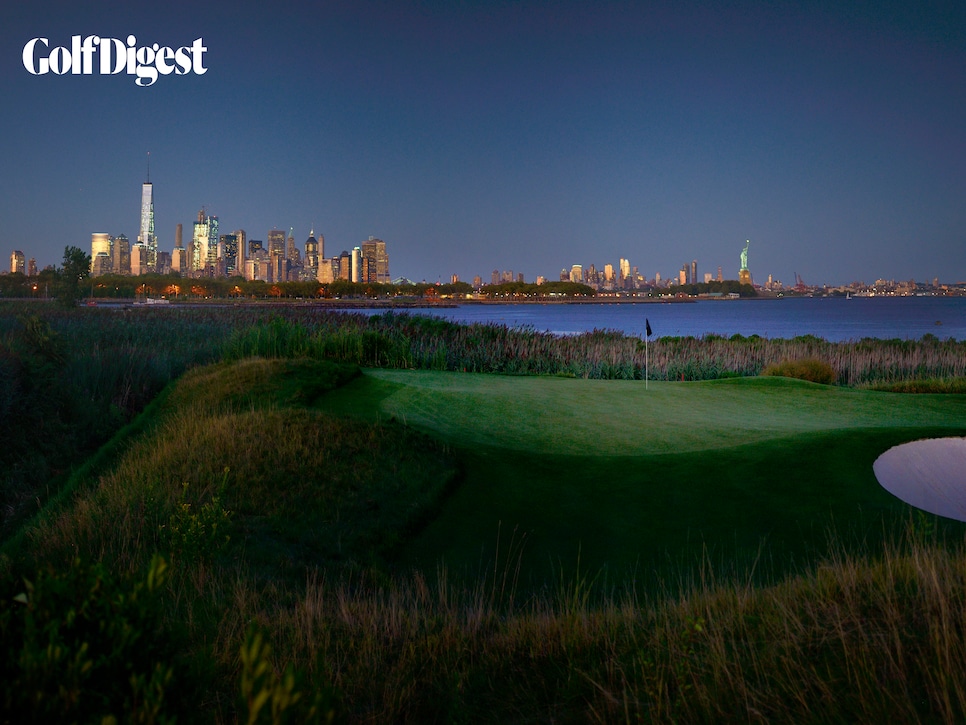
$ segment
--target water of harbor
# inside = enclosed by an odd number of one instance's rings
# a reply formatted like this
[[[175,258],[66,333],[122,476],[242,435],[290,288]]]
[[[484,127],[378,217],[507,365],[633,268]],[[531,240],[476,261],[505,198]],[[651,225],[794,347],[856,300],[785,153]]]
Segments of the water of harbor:
[[[649,321],[654,338],[668,336],[738,335],[783,338],[812,335],[831,341],[857,340],[865,338],[917,340],[928,334],[942,339],[966,340],[966,297],[826,298],[805,298],[718,300],[702,300],[686,303],[611,304],[605,303],[573,304],[561,303],[491,304],[464,304],[453,307],[406,310],[406,314],[428,314],[463,323],[492,323],[568,335],[595,330],[613,330],[636,336],[644,336],[645,319]]]

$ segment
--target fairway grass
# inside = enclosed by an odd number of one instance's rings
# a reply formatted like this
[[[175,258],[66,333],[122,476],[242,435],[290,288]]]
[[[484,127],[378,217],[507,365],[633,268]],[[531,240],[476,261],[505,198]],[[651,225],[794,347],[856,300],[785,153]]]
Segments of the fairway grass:
[[[874,477],[871,464],[884,450],[905,441],[966,431],[966,399],[957,396],[892,394],[836,388],[780,378],[759,378],[690,383],[651,383],[646,391],[642,382],[405,371],[368,370],[363,376],[326,395],[320,403],[328,412],[396,419],[441,439],[458,449],[464,471],[464,482],[448,499],[437,518],[399,551],[398,566],[432,571],[441,562],[472,577],[491,565],[520,567],[521,576],[537,586],[558,575],[609,573],[611,581],[664,582],[709,563],[717,573],[741,576],[751,567],[768,581],[816,560],[833,536],[861,545],[905,526],[913,510],[883,490]]]

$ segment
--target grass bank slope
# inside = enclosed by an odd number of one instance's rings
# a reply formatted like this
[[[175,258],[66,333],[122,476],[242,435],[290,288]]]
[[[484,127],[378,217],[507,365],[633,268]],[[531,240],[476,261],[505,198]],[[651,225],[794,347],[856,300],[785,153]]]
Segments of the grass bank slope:
[[[296,681],[275,668],[259,630],[290,659],[293,647],[276,639],[279,618],[299,599],[308,579],[380,577],[383,556],[430,514],[456,474],[453,460],[441,444],[398,424],[336,418],[308,406],[319,396],[359,374],[353,365],[306,359],[249,359],[192,370],[183,376],[155,409],[155,424],[144,427],[110,469],[75,482],[70,496],[51,504],[4,547],[0,561],[0,681],[0,708],[11,722],[106,721],[126,709],[132,721],[260,722],[258,708],[287,710],[285,722],[327,721],[313,702],[328,688],[324,679],[295,698]]]
[[[113,469],[84,485],[70,504],[43,517],[25,531],[23,541],[31,557],[42,563],[68,564],[77,554],[106,562],[119,571],[139,571],[155,552],[187,559],[219,555],[272,579],[291,575],[304,583],[305,567],[328,566],[368,567],[410,527],[427,515],[454,475],[453,463],[440,445],[399,425],[334,418],[307,406],[317,397],[359,374],[355,366],[315,360],[248,359],[192,370],[167,394],[155,427],[132,443]]]
[[[872,473],[872,463],[883,450],[909,439],[966,432],[966,399],[937,395],[912,396],[843,389],[777,378],[650,384],[646,390],[641,382],[372,370],[321,400],[327,410],[397,419],[441,438],[459,450],[467,477],[431,525],[400,552],[400,564],[432,569],[440,557],[454,567],[471,571],[505,556],[521,556],[523,572],[538,581],[563,571],[608,569],[621,579],[630,571],[643,580],[673,576],[708,557],[718,571],[757,565],[761,573],[780,575],[826,551],[830,530],[845,538],[877,538],[907,521],[911,509],[881,489]]]

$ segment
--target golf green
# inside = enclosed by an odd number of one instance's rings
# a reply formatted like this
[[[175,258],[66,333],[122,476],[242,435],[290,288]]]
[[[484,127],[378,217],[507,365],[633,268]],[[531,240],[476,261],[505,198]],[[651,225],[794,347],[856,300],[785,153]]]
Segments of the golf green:
[[[362,377],[322,398],[321,407],[336,413],[396,419],[449,443],[460,455],[464,469],[462,481],[430,523],[399,551],[398,566],[434,569],[439,562],[470,574],[519,563],[522,575],[541,582],[554,572],[609,570],[623,579],[632,570],[645,579],[654,571],[664,578],[704,557],[719,571],[750,566],[779,574],[826,551],[829,536],[868,541],[907,522],[913,510],[880,488],[871,465],[885,449],[907,440],[966,432],[966,396],[893,394],[831,387],[780,378],[751,378],[692,383],[616,381],[369,369]]]

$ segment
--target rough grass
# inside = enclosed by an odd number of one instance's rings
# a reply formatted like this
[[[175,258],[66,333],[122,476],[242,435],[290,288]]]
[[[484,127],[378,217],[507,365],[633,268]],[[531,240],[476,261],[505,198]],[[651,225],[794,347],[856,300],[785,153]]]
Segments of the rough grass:
[[[33,554],[43,561],[69,561],[79,549],[124,571],[137,570],[155,550],[166,552],[173,518],[181,509],[197,512],[214,500],[231,516],[223,529],[230,538],[229,551],[242,552],[257,566],[277,568],[275,574],[323,565],[366,566],[391,547],[445,491],[455,471],[443,448],[397,425],[337,419],[303,406],[305,401],[357,374],[356,368],[319,361],[250,359],[236,364],[223,364],[190,372],[166,398],[161,424],[130,446],[121,460],[69,509],[41,520],[29,534]]]
[[[491,580],[467,590],[441,576],[433,586],[418,578],[386,588],[352,588],[324,581],[311,581],[301,602],[283,614],[279,629],[297,634],[294,645],[299,661],[316,662],[352,704],[352,719],[359,722],[515,721],[650,722],[957,722],[966,714],[964,614],[966,558],[960,546],[950,551],[919,541],[888,544],[859,558],[833,553],[815,568],[770,587],[759,588],[707,578],[695,582],[681,597],[653,601],[625,588],[597,601],[578,582],[523,601]]]

